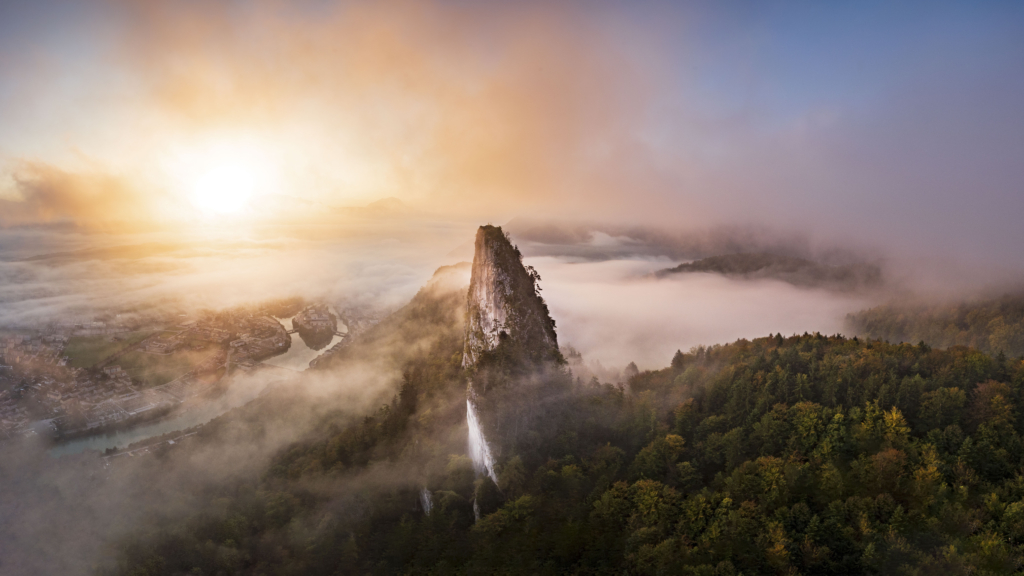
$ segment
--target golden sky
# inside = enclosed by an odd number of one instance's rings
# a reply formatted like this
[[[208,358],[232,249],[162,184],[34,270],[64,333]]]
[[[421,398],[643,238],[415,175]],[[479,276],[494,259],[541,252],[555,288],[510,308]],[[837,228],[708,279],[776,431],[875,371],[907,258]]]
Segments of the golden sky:
[[[479,222],[504,222],[515,216],[633,222],[680,228],[751,224],[821,236],[846,245],[878,244],[1024,265],[1016,247],[1024,240],[1016,215],[1024,213],[1024,110],[1018,105],[1024,97],[1024,9],[1018,4],[944,5],[928,11],[885,3],[809,7],[798,3],[474,2],[451,0],[255,2],[100,0],[76,3],[17,0],[0,5],[0,226],[59,222],[85,229],[123,229],[323,220],[335,207],[358,206],[393,196],[420,213]]]
[[[510,217],[539,203],[555,208],[616,193],[627,177],[609,165],[642,164],[645,159],[633,157],[652,72],[639,42],[627,52],[616,48],[611,26],[578,10],[533,6],[514,8],[410,2],[364,3],[296,8],[287,3],[261,2],[244,6],[210,3],[126,3],[116,5],[116,17],[103,22],[112,36],[90,58],[77,62],[98,76],[69,92],[60,107],[87,100],[83,115],[54,138],[45,138],[37,157],[8,152],[5,197],[23,202],[5,204],[5,223],[70,220],[83,225],[113,226],[150,220],[163,224],[198,218],[234,219],[303,218],[331,207],[359,205],[394,196],[413,206],[448,214]],[[641,182],[631,182],[631,194],[642,194]]]

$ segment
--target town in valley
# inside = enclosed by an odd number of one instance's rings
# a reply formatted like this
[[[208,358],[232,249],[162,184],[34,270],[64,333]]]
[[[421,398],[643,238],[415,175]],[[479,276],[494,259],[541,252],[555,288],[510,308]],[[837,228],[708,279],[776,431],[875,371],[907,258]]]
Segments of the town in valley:
[[[293,346],[292,333],[301,335],[303,344],[320,353],[309,364],[314,365],[344,348],[354,334],[375,324],[381,315],[353,308],[338,313],[325,303],[305,304],[300,298],[216,311],[205,311],[192,318],[176,314],[154,319],[123,321],[117,313],[100,320],[66,325],[52,325],[40,330],[0,331],[0,442],[29,436],[57,442],[126,428],[165,417],[187,404],[204,402],[222,392],[228,375],[261,370],[284,370],[264,362],[284,354]],[[327,349],[324,344],[333,340],[337,343]]]

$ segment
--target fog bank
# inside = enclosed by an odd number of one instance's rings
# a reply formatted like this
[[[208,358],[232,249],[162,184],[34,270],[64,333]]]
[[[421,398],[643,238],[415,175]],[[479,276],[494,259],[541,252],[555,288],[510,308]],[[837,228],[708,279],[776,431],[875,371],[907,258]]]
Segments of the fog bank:
[[[604,366],[621,368],[633,360],[643,370],[667,367],[675,350],[757,337],[780,332],[786,335],[806,332],[841,333],[845,314],[864,308],[871,300],[865,296],[799,288],[783,282],[765,280],[753,281],[733,280],[716,275],[699,273],[655,280],[646,275],[667,265],[665,260],[612,260],[601,262],[569,262],[550,257],[526,258],[543,276],[543,294],[556,321],[560,344],[573,346],[583,354],[585,361],[600,361]]]

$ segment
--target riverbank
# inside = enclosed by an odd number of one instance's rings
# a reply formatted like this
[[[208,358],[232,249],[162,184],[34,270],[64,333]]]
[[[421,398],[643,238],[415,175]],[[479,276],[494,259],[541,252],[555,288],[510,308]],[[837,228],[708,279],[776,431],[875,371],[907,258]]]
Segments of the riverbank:
[[[59,443],[50,448],[48,452],[53,457],[80,453],[89,450],[103,453],[110,449],[120,449],[151,438],[205,424],[226,412],[254,400],[270,386],[299,378],[298,372],[267,365],[256,372],[230,376],[224,392],[215,399],[195,398],[167,417],[128,429],[115,431],[105,434],[89,436]]]

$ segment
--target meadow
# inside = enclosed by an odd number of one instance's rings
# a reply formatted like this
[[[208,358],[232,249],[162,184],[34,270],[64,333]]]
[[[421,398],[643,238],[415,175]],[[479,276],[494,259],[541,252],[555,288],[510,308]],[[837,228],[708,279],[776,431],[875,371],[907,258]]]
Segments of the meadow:
[[[161,386],[179,377],[198,366],[216,352],[214,346],[199,351],[185,350],[177,351],[167,355],[156,354],[139,350],[130,352],[119,358],[117,362],[130,376],[134,380],[139,382],[145,387]]]
[[[64,351],[65,355],[69,357],[68,366],[75,368],[87,368],[92,367],[120,351],[144,340],[152,335],[155,331],[136,331],[124,335],[118,340],[114,340],[109,336],[74,336],[69,339]]]

